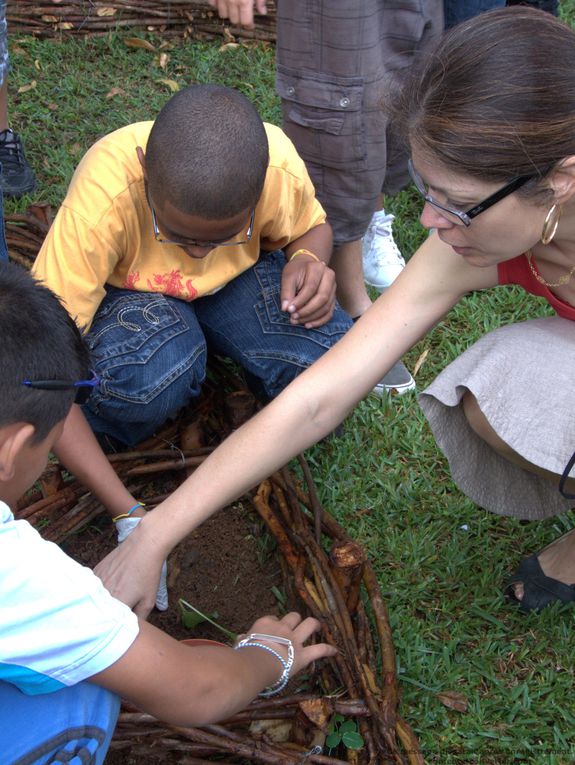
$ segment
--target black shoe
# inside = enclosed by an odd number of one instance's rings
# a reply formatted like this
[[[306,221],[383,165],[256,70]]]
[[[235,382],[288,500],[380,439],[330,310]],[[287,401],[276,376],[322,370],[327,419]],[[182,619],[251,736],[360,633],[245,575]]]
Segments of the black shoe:
[[[19,135],[10,129],[0,131],[0,188],[3,194],[8,197],[19,197],[35,189],[36,183],[34,172],[27,162]]]

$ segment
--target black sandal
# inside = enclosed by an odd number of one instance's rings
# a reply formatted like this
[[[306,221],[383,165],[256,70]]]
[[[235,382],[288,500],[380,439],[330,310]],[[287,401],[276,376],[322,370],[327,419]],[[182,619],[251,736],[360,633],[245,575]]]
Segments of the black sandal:
[[[575,602],[575,584],[568,585],[545,575],[542,569],[536,554],[523,559],[505,589],[505,595],[518,603],[520,608],[525,611],[540,611],[552,602],[557,601],[564,603]],[[522,583],[524,587],[524,596],[520,601],[515,595],[513,587],[517,583]]]

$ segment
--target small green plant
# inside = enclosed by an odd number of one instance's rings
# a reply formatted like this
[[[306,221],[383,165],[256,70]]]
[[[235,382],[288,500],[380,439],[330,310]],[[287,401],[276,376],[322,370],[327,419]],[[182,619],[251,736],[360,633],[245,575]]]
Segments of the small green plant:
[[[219,630],[234,642],[238,635],[228,630],[214,620],[218,615],[217,613],[211,614],[205,614],[183,599],[181,597],[178,602],[180,607],[182,622],[187,629],[195,630],[200,623],[207,622]]]
[[[287,596],[285,592],[274,585],[271,587],[271,591],[274,596],[283,610],[285,611],[287,604]]]
[[[364,739],[358,731],[357,724],[354,720],[347,720],[341,715],[336,712],[330,722],[326,739],[325,744],[331,751],[337,748],[340,744],[344,744],[348,749],[356,750],[361,749],[364,745]]]

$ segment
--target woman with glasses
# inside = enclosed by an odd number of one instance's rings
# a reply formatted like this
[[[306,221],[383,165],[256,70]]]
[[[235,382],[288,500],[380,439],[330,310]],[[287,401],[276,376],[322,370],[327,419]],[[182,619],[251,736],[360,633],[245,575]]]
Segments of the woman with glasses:
[[[445,369],[420,398],[440,448],[446,453],[455,482],[477,504],[496,513],[530,519],[544,518],[571,508],[575,482],[565,471],[575,447],[575,33],[551,15],[535,10],[516,7],[488,12],[450,30],[407,88],[397,118],[410,147],[412,178],[424,201],[420,222],[433,232],[414,255],[400,276],[338,344],[295,381],[253,420],[233,434],[170,499],[160,513],[152,513],[146,531],[164,553],[203,519],[333,429],[403,353],[426,334],[467,293],[508,284],[521,284],[528,292],[544,297],[557,315],[502,327],[484,336]],[[542,551],[522,562],[507,592],[526,609],[540,609],[553,600],[575,601],[575,534],[573,530]],[[154,555],[142,534],[142,548],[120,551],[125,556]],[[129,588],[126,570],[111,575],[115,586]],[[249,466],[239,455],[250,452]]]

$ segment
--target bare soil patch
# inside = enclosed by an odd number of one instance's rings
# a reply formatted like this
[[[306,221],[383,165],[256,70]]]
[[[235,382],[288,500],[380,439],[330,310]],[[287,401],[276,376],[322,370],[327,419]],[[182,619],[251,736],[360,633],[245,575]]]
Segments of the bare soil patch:
[[[148,620],[177,639],[200,637],[226,642],[226,636],[205,621],[192,632],[182,622],[178,601],[181,597],[203,612],[214,616],[215,620],[234,633],[244,632],[256,619],[266,613],[279,614],[279,603],[271,588],[283,589],[281,567],[277,556],[272,550],[273,544],[250,506],[239,503],[219,512],[206,521],[175,549],[169,558],[168,578],[170,605],[166,613],[154,610]],[[73,558],[82,564],[93,568],[97,562],[116,546],[115,531],[109,518],[101,517],[96,522],[65,540],[61,547]]]

